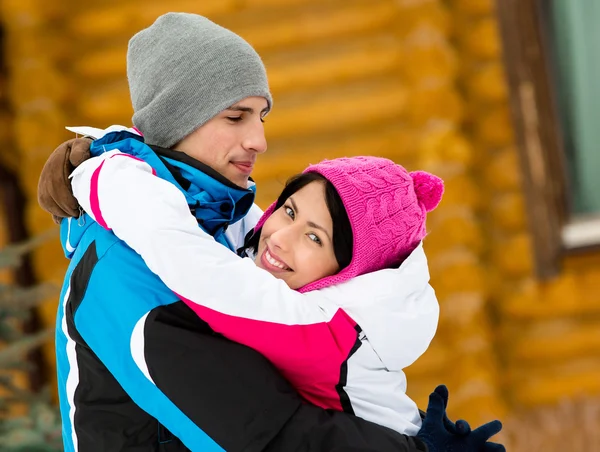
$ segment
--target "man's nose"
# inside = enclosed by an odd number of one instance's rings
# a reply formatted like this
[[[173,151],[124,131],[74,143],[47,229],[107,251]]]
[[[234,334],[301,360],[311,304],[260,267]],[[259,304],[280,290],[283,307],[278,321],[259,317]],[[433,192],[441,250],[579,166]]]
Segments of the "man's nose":
[[[267,148],[267,143],[265,135],[264,126],[263,122],[259,120],[252,123],[249,127],[249,129],[244,141],[243,145],[246,150],[251,151],[258,153],[262,153],[266,152]]]

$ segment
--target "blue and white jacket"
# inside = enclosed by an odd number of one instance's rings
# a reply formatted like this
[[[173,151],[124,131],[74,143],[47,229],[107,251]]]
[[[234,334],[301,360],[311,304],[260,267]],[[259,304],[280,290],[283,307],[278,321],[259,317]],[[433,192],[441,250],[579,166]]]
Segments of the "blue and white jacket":
[[[194,417],[194,406],[203,403],[202,398],[219,392],[214,386],[197,389],[197,383],[182,391],[187,376],[203,373],[209,364],[198,355],[198,362],[173,363],[173,352],[183,357],[183,349],[194,338],[183,339],[164,318],[175,315],[183,332],[197,327],[210,332],[147,267],[141,257],[115,236],[85,214],[78,219],[64,219],[61,225],[61,240],[67,257],[71,259],[62,289],[57,317],[56,344],[58,383],[65,451],[92,450],[105,451],[128,450],[128,443],[140,445],[142,436],[158,443],[179,438],[189,449],[206,451],[243,448],[241,439],[261,436],[273,426],[266,423],[254,432],[236,432],[228,428],[203,423],[202,428]],[[184,194],[201,227],[230,249],[235,249],[260,216],[260,209],[253,205],[254,189],[241,189],[182,153],[146,146],[138,135],[127,132],[113,132],[94,142],[91,147],[92,156],[117,149],[151,164],[158,176],[172,183]],[[220,386],[226,391],[237,382],[221,379]],[[148,341],[162,342],[161,347],[149,346]],[[217,346],[210,359],[218,359]],[[175,368],[183,365],[186,371],[176,372]],[[193,326],[182,324],[186,316]],[[254,356],[256,352],[242,350]],[[227,403],[222,398],[217,404]],[[290,412],[296,407],[291,403]]]

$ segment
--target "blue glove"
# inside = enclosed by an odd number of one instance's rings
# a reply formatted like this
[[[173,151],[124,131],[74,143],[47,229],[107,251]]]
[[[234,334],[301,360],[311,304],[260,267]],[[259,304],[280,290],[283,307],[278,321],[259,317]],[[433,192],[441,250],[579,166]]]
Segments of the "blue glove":
[[[417,435],[428,447],[429,452],[505,452],[504,445],[488,442],[489,438],[501,431],[502,425],[500,421],[496,420],[485,424],[472,431],[469,424],[465,420],[460,420],[454,423],[449,420],[446,414],[446,409],[448,398],[448,391],[445,385],[439,385],[430,396],[426,416],[421,429]]]
[[[447,416],[446,410],[449,396],[448,390],[445,385],[439,385],[435,391],[441,396],[443,400],[444,412],[442,421],[444,426],[448,432],[454,435],[464,436],[471,432],[471,428],[469,424],[466,420],[459,420],[454,424]]]

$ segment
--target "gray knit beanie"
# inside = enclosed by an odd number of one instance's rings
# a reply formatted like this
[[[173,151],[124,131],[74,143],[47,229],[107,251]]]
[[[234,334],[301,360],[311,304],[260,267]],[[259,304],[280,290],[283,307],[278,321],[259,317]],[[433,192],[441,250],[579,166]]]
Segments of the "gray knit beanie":
[[[167,13],[156,20],[154,24],[133,36],[129,42],[127,57],[127,73],[134,114],[132,119],[134,126],[142,132],[147,143],[170,148],[222,111],[246,97],[257,96],[266,98],[270,109],[272,103],[265,68],[258,54],[247,42],[234,33],[199,15],[184,13]]]

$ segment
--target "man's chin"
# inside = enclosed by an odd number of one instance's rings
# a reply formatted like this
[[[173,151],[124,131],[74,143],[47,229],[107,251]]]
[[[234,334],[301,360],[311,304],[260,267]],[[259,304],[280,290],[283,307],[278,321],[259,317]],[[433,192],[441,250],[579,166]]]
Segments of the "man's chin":
[[[246,179],[236,181],[232,181],[233,183],[241,188],[246,189],[248,188],[249,181],[248,178],[244,178]]]
[[[240,187],[247,188],[248,184],[248,180],[251,174],[253,167],[248,165],[238,164],[230,161],[229,173],[231,181]]]
[[[228,179],[234,184],[244,189],[248,188],[249,179],[247,176],[243,177],[239,177],[239,175],[236,177],[229,177]]]

